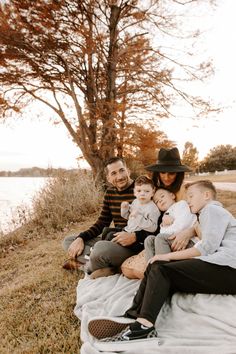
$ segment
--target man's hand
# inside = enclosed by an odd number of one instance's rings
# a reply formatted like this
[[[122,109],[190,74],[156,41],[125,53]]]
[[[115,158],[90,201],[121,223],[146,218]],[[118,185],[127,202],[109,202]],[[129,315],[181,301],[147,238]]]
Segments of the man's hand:
[[[171,254],[169,253],[165,253],[167,254],[162,254],[156,255],[151,258],[148,263],[152,264],[153,263],[156,261],[170,261]]]
[[[79,237],[73,241],[68,249],[68,253],[69,257],[70,258],[74,259],[82,253],[84,249],[84,242],[82,238]]]
[[[176,234],[172,235],[167,239],[172,240],[173,240],[171,247],[172,251],[177,251],[184,250],[186,247],[191,237],[193,237],[195,234],[194,227],[187,229],[180,232]]]
[[[125,247],[130,245],[134,243],[136,241],[136,237],[135,233],[130,233],[123,231],[122,231],[114,234],[115,237],[112,240],[112,242],[115,242]]]

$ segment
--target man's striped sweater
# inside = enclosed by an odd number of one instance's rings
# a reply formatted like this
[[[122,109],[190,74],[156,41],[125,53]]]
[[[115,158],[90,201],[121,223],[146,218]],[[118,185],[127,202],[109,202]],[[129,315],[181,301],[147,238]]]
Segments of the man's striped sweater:
[[[134,181],[126,190],[119,191],[114,187],[108,189],[105,193],[104,197],[101,211],[100,215],[94,225],[93,225],[87,230],[79,234],[78,237],[80,237],[85,241],[89,240],[96,237],[101,234],[104,227],[109,227],[113,220],[115,227],[119,227],[123,228],[127,224],[127,220],[121,217],[120,208],[121,202],[126,201],[130,203],[135,199],[133,192],[134,186]]]

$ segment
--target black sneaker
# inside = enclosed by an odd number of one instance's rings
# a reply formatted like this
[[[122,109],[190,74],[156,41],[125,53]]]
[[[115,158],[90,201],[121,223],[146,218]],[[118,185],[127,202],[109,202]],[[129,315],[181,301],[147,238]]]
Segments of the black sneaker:
[[[131,346],[138,342],[140,347],[142,341],[145,345],[146,350],[147,341],[153,343],[154,341],[156,345],[160,344],[155,327],[149,328],[143,325],[138,322],[134,322],[128,326],[122,331],[118,334],[111,337],[108,337],[94,343],[94,346],[98,349],[102,351],[120,351],[129,350]]]
[[[123,330],[129,325],[135,321],[134,319],[127,318],[122,316],[118,317],[104,317],[98,316],[89,321],[88,326],[88,330],[91,335],[100,340],[101,339],[109,337],[113,337],[115,335],[119,333]]]

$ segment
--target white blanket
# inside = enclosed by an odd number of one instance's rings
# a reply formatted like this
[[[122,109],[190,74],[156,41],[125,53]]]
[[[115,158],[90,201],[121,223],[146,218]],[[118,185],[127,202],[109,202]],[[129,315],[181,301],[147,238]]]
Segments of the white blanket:
[[[157,319],[156,324],[161,344],[158,346],[148,346],[147,342],[142,345],[134,343],[129,351],[122,352],[125,354],[152,354],[156,353],[175,354],[193,354],[197,353],[206,354],[236,354],[236,296],[227,295],[185,294],[176,293],[172,298],[170,304],[166,303],[163,307]],[[76,316],[81,320],[81,339],[83,343],[81,350],[81,354],[99,354],[100,352],[95,348],[94,343],[95,339],[90,335],[87,329],[87,325],[89,320],[96,316],[113,316],[122,315],[130,306],[135,293],[139,285],[140,280],[130,280],[122,275],[115,275],[105,278],[100,278],[93,280],[86,278],[79,281],[77,288],[77,299],[76,306],[74,311]]]

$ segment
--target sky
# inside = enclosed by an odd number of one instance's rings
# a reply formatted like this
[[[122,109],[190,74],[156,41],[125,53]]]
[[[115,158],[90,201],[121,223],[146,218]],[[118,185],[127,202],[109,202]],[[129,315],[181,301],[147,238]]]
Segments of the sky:
[[[235,41],[230,39],[234,37],[236,29],[235,15],[236,11],[236,0],[218,0],[217,2],[221,4],[214,13],[214,16],[210,19],[209,28],[204,38],[204,45],[207,55],[213,59],[215,74],[207,84],[202,87],[203,93],[208,95],[224,108],[222,112],[210,118],[198,120],[197,122],[187,118],[179,117],[162,121],[160,127],[167,134],[169,139],[176,141],[181,152],[186,141],[192,142],[199,152],[199,158],[202,159],[208,154],[209,150],[218,145],[224,145],[229,144],[235,146],[235,132],[234,123],[236,112],[236,100],[235,93],[236,71],[235,65],[236,61]]]
[[[204,38],[204,44],[208,56],[212,57],[215,69],[215,75],[208,84],[204,86],[205,93],[221,104],[229,107],[216,116],[209,119],[202,119],[197,122],[189,118],[179,117],[173,119],[171,118],[160,123],[160,129],[166,133],[168,138],[175,141],[182,154],[185,142],[190,141],[197,149],[199,153],[199,158],[203,159],[211,149],[220,144],[230,144],[235,146],[235,131],[233,122],[236,111],[235,93],[236,71],[235,67],[236,59],[236,54],[234,40],[231,41],[236,30],[235,14],[236,12],[236,0],[217,0],[221,4],[210,19],[209,30]],[[22,119],[20,118],[15,121],[9,121],[5,124],[0,124],[0,170],[10,170],[15,171],[21,168],[37,166],[44,168],[52,167],[73,168],[79,167],[76,158],[80,155],[80,150],[72,141],[63,124],[52,125],[47,118],[37,120],[27,116]]]
[[[54,125],[47,120],[32,120],[31,117],[24,117],[24,119],[19,118],[17,122],[9,121],[5,124],[0,124],[0,170],[15,171],[21,168],[31,167],[35,166],[45,168],[51,167],[56,168],[60,167],[69,169],[78,167],[78,163],[76,159],[79,155],[79,149],[72,141],[64,126],[62,124]]]

